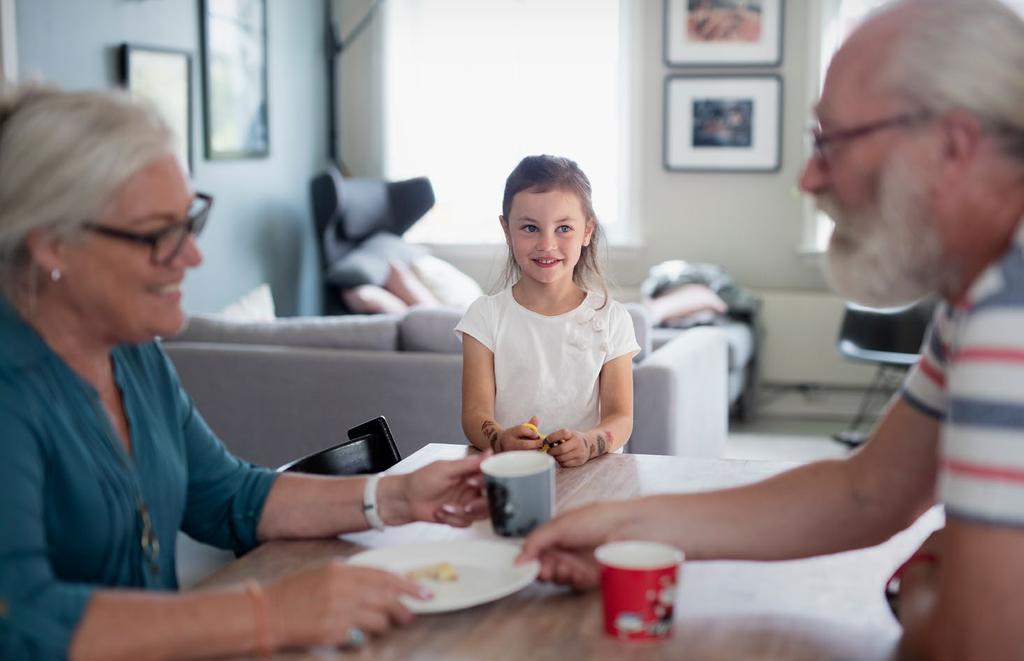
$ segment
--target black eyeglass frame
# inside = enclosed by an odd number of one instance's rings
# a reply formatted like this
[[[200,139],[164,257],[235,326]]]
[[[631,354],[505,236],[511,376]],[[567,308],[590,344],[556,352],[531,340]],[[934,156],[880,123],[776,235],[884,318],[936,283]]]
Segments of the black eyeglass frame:
[[[198,236],[205,227],[213,202],[213,196],[205,193],[197,192],[193,201],[198,200],[206,203],[200,210],[187,218],[184,222],[176,223],[157,231],[146,233],[137,233],[92,222],[82,224],[83,229],[108,237],[141,244],[149,245],[151,249],[151,262],[158,266],[165,266],[171,263],[180,253],[188,236]],[[157,248],[161,241],[177,233],[181,233],[173,248],[165,258],[157,259]]]
[[[823,131],[819,125],[809,128],[813,144],[814,154],[818,161],[824,165],[829,165],[829,160],[825,152],[828,146],[852,141],[872,134],[878,131],[893,128],[908,127],[934,118],[934,113],[928,110],[921,110],[916,112],[907,112],[852,127],[830,131]]]

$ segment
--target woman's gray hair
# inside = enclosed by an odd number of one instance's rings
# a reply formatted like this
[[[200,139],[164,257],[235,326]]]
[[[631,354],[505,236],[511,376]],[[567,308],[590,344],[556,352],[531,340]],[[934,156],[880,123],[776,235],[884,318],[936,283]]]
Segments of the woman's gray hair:
[[[1017,158],[1024,160],[1024,19],[1000,0],[901,0],[911,14],[894,50],[883,81],[892,90],[905,95],[924,108],[936,112],[958,109],[967,110],[977,117],[985,129],[997,137],[1007,152]]]
[[[122,92],[98,91],[70,92],[33,84],[0,91],[0,285],[9,293],[28,268],[30,259],[25,239],[30,231],[45,228],[64,236],[74,236],[86,222],[98,220],[116,192],[131,176],[150,163],[174,152],[172,131],[153,107]]]

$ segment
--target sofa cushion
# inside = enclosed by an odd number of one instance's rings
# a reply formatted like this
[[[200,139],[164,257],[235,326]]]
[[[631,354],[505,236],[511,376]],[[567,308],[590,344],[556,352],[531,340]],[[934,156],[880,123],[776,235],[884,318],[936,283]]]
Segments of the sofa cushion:
[[[462,345],[454,331],[455,326],[464,314],[464,309],[453,307],[417,307],[409,310],[399,324],[399,347],[403,351],[442,353],[462,353]]]
[[[465,309],[478,298],[483,295],[483,291],[477,282],[451,264],[432,255],[424,255],[410,261],[410,267],[413,272],[442,305],[457,307]]]
[[[349,316],[335,317],[304,317],[282,318],[267,322],[249,322],[226,319],[217,315],[192,315],[185,329],[169,341],[228,343],[386,351],[394,351],[398,346],[398,315]]]

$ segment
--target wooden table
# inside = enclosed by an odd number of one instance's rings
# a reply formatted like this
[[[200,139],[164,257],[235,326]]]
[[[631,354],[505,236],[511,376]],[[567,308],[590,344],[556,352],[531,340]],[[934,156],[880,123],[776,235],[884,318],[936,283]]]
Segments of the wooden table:
[[[883,581],[941,521],[941,514],[933,509],[913,526],[886,543],[870,549],[796,561],[774,562],[715,561],[686,563],[676,604],[674,637],[655,643],[623,643],[604,635],[599,591],[578,595],[560,587],[536,583],[515,594],[492,603],[453,613],[420,616],[413,624],[371,641],[361,652],[318,651],[279,655],[275,658],[378,658],[411,659],[577,659],[581,658],[764,659],[877,659],[894,657],[900,630],[888,611],[882,595]],[[557,509],[563,511],[596,500],[670,492],[697,491],[752,482],[793,466],[787,462],[718,460],[623,454],[605,456],[580,468],[560,469],[556,477]],[[488,520],[464,530],[428,523],[347,535],[339,539],[267,543],[222,569],[200,586],[224,585],[252,578],[266,580],[336,556],[349,556],[366,548],[424,541],[493,537]],[[390,472],[409,472],[434,460],[464,457],[466,446],[431,444],[397,464]]]

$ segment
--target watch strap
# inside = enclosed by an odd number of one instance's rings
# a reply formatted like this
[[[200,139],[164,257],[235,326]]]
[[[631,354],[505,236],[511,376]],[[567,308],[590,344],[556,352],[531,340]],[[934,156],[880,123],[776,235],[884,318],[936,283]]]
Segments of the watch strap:
[[[363,511],[368,524],[374,529],[381,531],[385,529],[385,525],[380,515],[379,510],[377,496],[377,487],[382,474],[377,474],[369,475],[365,483],[363,498]]]

